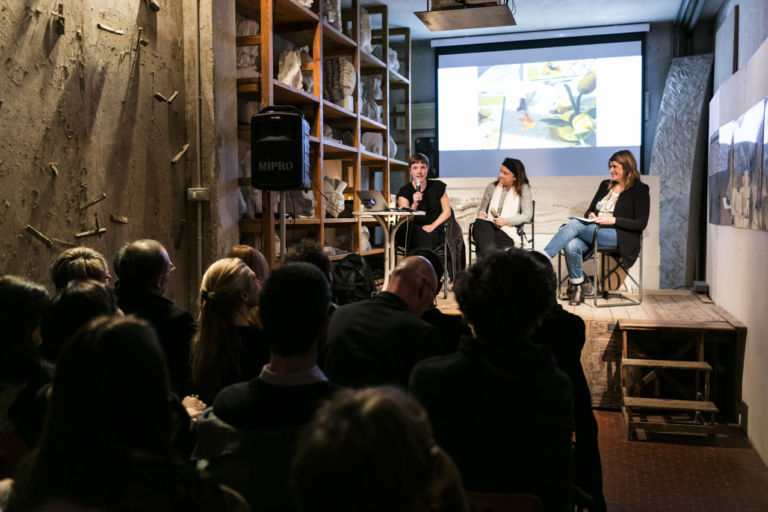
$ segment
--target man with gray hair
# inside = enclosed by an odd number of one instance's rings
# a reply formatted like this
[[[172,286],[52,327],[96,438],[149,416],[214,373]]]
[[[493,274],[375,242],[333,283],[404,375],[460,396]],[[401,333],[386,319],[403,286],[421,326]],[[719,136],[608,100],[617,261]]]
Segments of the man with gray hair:
[[[129,243],[121,248],[115,261],[116,265],[115,270],[119,278],[116,288],[119,306],[127,314],[133,314],[150,322],[156,330],[165,354],[173,390],[183,397],[189,384],[189,354],[190,344],[197,327],[191,314],[175,306],[173,302],[162,296],[167,286],[170,274],[175,268],[171,262],[165,248],[156,240],[144,239]]]
[[[437,288],[437,277],[429,261],[420,255],[403,259],[392,273],[386,290],[369,299],[349,304],[338,309],[332,317],[329,329],[325,370],[332,381],[345,386],[356,387],[390,384],[407,387],[408,378],[414,365],[424,358],[439,354],[441,350],[440,335],[436,328],[419,318],[433,302]]]

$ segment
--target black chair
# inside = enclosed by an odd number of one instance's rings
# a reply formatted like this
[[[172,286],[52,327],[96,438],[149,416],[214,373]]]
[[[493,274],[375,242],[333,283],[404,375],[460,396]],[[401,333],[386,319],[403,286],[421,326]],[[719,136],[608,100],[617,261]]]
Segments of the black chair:
[[[535,218],[535,200],[532,200],[532,206],[531,219],[517,226],[517,232],[521,240],[521,248],[533,251],[535,250],[535,226],[534,222]],[[472,255],[477,253],[477,245],[474,239],[474,222],[469,224],[469,234],[468,239],[469,249],[468,264],[472,265]]]
[[[436,229],[441,233],[442,245],[440,250],[435,251],[442,260],[444,272],[441,278],[443,285],[443,298],[447,299],[448,288],[447,284],[450,278],[448,268],[448,253],[447,238],[445,228],[445,223],[444,223]],[[397,264],[400,257],[406,257],[408,248],[404,246],[397,244],[395,248],[395,263]],[[410,223],[400,229],[413,229],[414,225]]]
[[[621,264],[621,256],[617,246],[600,246],[597,240],[597,235],[602,226],[598,226],[594,235],[592,248],[584,256],[584,261],[593,260],[592,272],[589,276],[585,271],[585,278],[592,283],[592,294],[585,296],[585,300],[592,299],[594,307],[616,307],[638,305],[642,303],[642,294],[643,270],[642,261],[643,253],[641,236],[640,243],[640,252],[635,263],[639,265],[639,271],[637,280],[627,271],[623,280],[619,271],[623,271]],[[610,293],[611,286],[607,285],[614,277],[617,281],[617,285],[621,285],[627,278],[638,291],[638,296],[636,300],[622,292]],[[564,250],[558,253],[558,297],[561,301],[567,298],[562,292],[562,286],[568,279],[567,272],[563,278],[562,271],[562,261],[565,256]],[[622,300],[618,303],[612,303],[607,301],[612,296]],[[598,298],[607,299],[605,304],[598,304]]]

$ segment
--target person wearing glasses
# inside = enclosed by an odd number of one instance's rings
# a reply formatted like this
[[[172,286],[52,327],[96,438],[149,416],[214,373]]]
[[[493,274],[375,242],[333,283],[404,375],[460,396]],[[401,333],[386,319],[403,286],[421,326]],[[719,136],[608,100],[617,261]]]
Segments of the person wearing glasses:
[[[196,331],[195,321],[190,313],[175,306],[173,302],[163,296],[171,275],[175,268],[162,244],[156,240],[144,239],[128,243],[120,249],[115,262],[115,272],[119,280],[116,286],[119,307],[127,314],[133,314],[150,322],[157,331],[168,365],[172,388],[180,396],[184,396],[189,384],[189,371],[188,366],[190,343]]]

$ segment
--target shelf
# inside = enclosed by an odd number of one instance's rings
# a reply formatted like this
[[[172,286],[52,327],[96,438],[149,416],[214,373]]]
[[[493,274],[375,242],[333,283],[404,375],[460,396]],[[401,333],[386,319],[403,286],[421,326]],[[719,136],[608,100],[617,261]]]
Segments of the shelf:
[[[237,79],[237,93],[240,98],[253,101],[260,101],[261,92],[260,77],[254,77],[252,78],[245,78]]]
[[[353,52],[357,45],[354,40],[350,38],[332,26],[325,20],[322,22],[323,40],[323,49],[324,57],[335,56],[342,54],[340,51],[346,50],[348,52]]]
[[[275,104],[306,105],[315,105],[319,104],[319,99],[313,95],[304,91],[278,81],[277,79],[273,78],[272,82]]]
[[[360,63],[361,71],[382,71],[386,70],[386,64],[379,59],[371,54],[368,53],[361,50],[360,53]]]
[[[361,148],[360,151],[362,161],[366,163],[379,162],[383,165],[387,160],[387,158],[380,154],[370,152]]]
[[[251,35],[249,36],[240,36],[236,37],[236,47],[243,47],[256,46],[261,44],[261,35]]]
[[[323,139],[324,155],[325,159],[351,159],[356,157],[358,152],[356,148],[332,141]]]
[[[393,169],[396,170],[408,170],[409,166],[407,162],[399,160],[392,158],[389,159],[390,164],[390,168],[391,168],[393,167],[391,166],[405,168],[403,169]]]
[[[364,251],[360,252],[360,255],[365,256],[383,255],[385,253],[385,249],[383,248],[376,248],[369,251]]]
[[[390,77],[390,88],[395,88],[399,85],[402,86],[406,86],[410,84],[409,80],[405,77],[397,72],[391,70],[389,71]]]
[[[342,253],[331,256],[329,256],[329,260],[332,262],[339,261],[346,257],[348,255],[353,253],[349,252],[344,252],[346,253]]]
[[[380,130],[384,131],[387,127],[382,123],[366,117],[360,115],[361,126],[363,129],[372,130]]]
[[[322,102],[323,106],[323,113],[325,118],[336,119],[344,119],[353,120],[357,115],[353,112],[337,105],[325,99],[324,98]]]
[[[319,21],[319,17],[316,13],[292,0],[274,0],[273,4],[274,14],[274,19],[277,24],[285,24],[316,23]]]
[[[236,48],[258,46],[261,52],[262,76],[237,80],[237,99],[262,102],[261,106],[274,105],[292,105],[299,110],[310,124],[310,164],[316,207],[312,212],[321,218],[311,219],[286,219],[285,226],[304,229],[323,246],[335,232],[348,231],[354,242],[343,248],[352,251],[359,250],[361,237],[358,232],[363,225],[370,228],[378,224],[377,218],[322,218],[323,193],[316,189],[331,170],[341,163],[341,171],[349,185],[347,192],[367,187],[365,179],[383,180],[381,188],[390,188],[389,173],[399,173],[409,168],[407,163],[388,156],[388,141],[394,130],[392,125],[390,92],[394,91],[397,104],[405,104],[405,129],[397,131],[397,138],[409,140],[410,127],[408,111],[410,100],[410,31],[406,28],[388,29],[387,5],[370,6],[369,12],[382,19],[372,31],[372,41],[383,45],[384,56],[393,45],[391,38],[395,37],[402,68],[400,73],[390,71],[386,61],[360,49],[356,30],[341,31],[324,19],[322,3],[317,0],[308,9],[294,0],[235,0],[236,13],[260,22],[260,33],[235,38]],[[315,80],[313,89],[309,92],[278,82],[276,78],[279,56],[276,46],[283,39],[298,46],[309,45],[314,61],[301,67],[303,72],[311,72]],[[354,63],[357,85],[354,93],[355,103],[345,101],[345,108],[324,99],[323,66],[324,58],[347,57]],[[249,234],[255,244],[259,237],[264,254],[271,266],[276,263],[275,231],[279,223],[268,210],[264,218],[244,219],[239,222],[241,234]],[[375,120],[359,114],[361,77],[374,76],[381,78],[382,99],[376,101],[382,111],[382,120]],[[363,7],[359,0],[353,0],[345,6],[344,29],[358,28]],[[383,155],[367,151],[360,140],[363,131],[381,134],[384,144]],[[343,137],[347,144],[323,136],[322,124],[326,124],[335,130],[350,131],[357,136],[353,138]],[[251,137],[249,124],[237,125],[238,150],[246,150]],[[410,156],[410,142],[402,142],[400,155]],[[247,187],[251,185],[250,177],[237,178],[238,186]],[[362,255],[384,255],[384,249],[377,248]],[[350,253],[345,253],[330,258],[336,262]]]

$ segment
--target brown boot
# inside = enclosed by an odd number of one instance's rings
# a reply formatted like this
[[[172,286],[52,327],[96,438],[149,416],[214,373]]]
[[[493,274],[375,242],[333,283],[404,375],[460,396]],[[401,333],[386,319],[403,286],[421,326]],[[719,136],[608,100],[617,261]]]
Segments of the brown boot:
[[[574,290],[569,301],[569,305],[574,306],[578,306],[584,302],[584,290],[582,284],[574,285]]]

